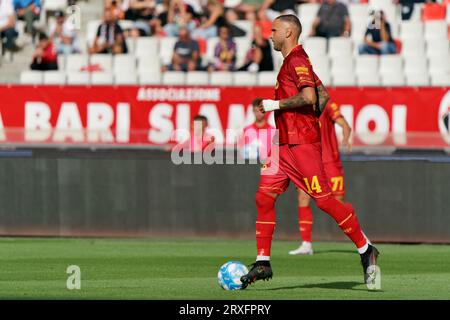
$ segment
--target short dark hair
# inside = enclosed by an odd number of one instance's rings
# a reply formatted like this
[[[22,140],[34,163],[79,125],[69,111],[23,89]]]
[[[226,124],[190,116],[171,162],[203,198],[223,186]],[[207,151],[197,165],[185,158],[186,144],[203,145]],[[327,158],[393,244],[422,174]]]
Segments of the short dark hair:
[[[42,32],[40,33],[39,34],[39,41],[48,40],[49,38],[46,33]]]
[[[260,105],[263,99],[259,97],[255,98],[252,102],[253,107],[256,107]]]
[[[300,21],[296,15],[290,14],[284,14],[286,15],[281,15],[276,18],[282,21],[287,22],[293,25],[298,29],[299,33],[299,36],[302,32],[302,26]]]
[[[206,121],[204,122],[208,123],[208,120],[206,116],[202,115],[198,115],[194,117],[193,121],[199,121],[197,120]]]

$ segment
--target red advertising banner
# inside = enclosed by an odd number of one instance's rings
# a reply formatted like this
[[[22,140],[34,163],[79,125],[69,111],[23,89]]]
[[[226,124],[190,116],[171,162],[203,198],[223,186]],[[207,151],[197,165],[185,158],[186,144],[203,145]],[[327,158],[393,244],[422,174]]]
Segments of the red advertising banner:
[[[216,144],[232,144],[245,125],[253,121],[251,102],[256,97],[273,98],[274,89],[265,87],[174,87],[104,86],[0,86],[0,144],[28,145],[35,144],[117,145],[154,146],[163,145],[182,138],[177,131],[189,130],[193,117],[200,113],[209,119],[209,130],[215,137]],[[342,112],[354,130],[354,146],[390,146],[412,148],[450,148],[450,88],[329,88],[332,99],[340,104]]]

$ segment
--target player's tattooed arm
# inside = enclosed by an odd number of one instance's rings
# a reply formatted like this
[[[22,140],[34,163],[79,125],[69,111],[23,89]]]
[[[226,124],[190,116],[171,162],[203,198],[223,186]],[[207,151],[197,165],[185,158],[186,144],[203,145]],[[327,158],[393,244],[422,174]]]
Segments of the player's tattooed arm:
[[[308,105],[312,105],[316,104],[317,99],[315,89],[311,87],[304,87],[299,93],[291,97],[281,100],[280,99],[279,105],[280,109],[294,108],[298,107],[302,107]]]
[[[330,97],[328,92],[324,85],[322,83],[318,88],[317,86],[318,91],[319,101],[319,106],[320,114],[322,113],[329,100]]]

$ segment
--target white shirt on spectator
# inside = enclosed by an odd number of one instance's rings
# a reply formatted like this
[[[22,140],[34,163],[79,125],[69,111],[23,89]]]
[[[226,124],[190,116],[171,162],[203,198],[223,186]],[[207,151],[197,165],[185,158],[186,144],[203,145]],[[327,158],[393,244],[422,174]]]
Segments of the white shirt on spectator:
[[[10,17],[14,15],[14,13],[13,0],[0,0],[0,29],[3,29],[7,24]]]

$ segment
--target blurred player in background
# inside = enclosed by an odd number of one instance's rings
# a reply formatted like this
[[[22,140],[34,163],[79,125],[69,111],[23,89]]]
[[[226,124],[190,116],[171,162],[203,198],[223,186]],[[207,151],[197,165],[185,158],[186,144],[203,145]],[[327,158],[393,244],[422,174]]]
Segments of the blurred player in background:
[[[215,138],[211,134],[207,133],[208,121],[207,117],[203,115],[198,115],[194,117],[190,134],[190,137],[182,143],[182,148],[191,152],[201,152],[205,150],[210,144],[214,144]]]
[[[322,161],[322,151],[318,116],[325,107],[329,98],[329,94],[314,72],[308,56],[298,41],[302,29],[299,19],[294,15],[282,15],[275,19],[272,26],[272,38],[274,49],[283,53],[284,61],[277,78],[275,93],[275,100],[263,100],[259,109],[264,112],[275,111],[275,120],[279,136],[278,146],[273,145],[269,162],[261,171],[261,180],[255,197],[257,209],[256,234],[257,254],[256,260],[248,274],[241,277],[243,289],[258,280],[269,280],[273,274],[270,262],[270,251],[275,225],[275,204],[277,197],[287,189],[290,181],[313,197],[318,207],[330,215],[355,245],[360,255],[364,276],[364,280],[367,285],[375,283],[378,269],[376,265],[378,252],[370,243],[361,230],[356,214],[350,204],[345,205],[335,199],[328,184]]]
[[[242,155],[244,159],[258,159],[262,161],[265,161],[270,151],[273,136],[274,136],[276,129],[269,124],[265,113],[261,112],[258,106],[262,103],[262,98],[257,98],[252,101],[253,112],[256,120],[250,125],[246,126],[243,131],[243,135],[241,138],[240,144]]]
[[[334,103],[328,103],[319,119],[322,148],[322,160],[329,185],[335,198],[345,204],[345,197],[344,176],[343,169],[339,154],[338,142],[336,137],[335,122],[342,128],[343,132],[342,146],[347,148],[351,152],[351,144],[350,140],[351,132],[351,128],[340,112],[338,104]],[[313,255],[312,242],[312,230],[313,220],[312,211],[310,205],[310,197],[303,189],[298,188],[298,201],[299,205],[298,210],[299,228],[302,241],[301,245],[296,249],[289,252],[290,255],[306,254]]]

